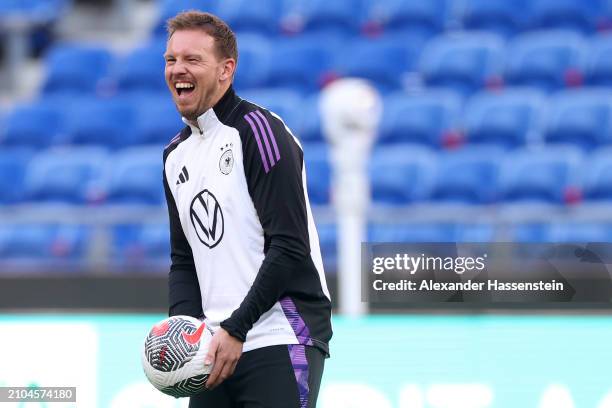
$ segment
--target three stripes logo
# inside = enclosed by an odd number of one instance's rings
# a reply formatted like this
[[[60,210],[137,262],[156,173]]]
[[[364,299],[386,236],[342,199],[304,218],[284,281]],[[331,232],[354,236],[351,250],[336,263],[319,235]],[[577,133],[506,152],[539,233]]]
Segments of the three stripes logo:
[[[195,196],[191,203],[190,214],[190,218],[193,226],[200,241],[209,248],[213,248],[219,244],[223,236],[224,230],[224,219],[221,207],[216,198],[209,190],[205,189]]]
[[[248,122],[254,134],[259,151],[263,164],[265,172],[268,173],[273,166],[280,160],[280,154],[276,140],[268,121],[262,113],[258,110],[244,115],[244,119]]]
[[[176,184],[177,185],[187,182],[189,179],[189,174],[186,167],[184,165],[182,169]]]

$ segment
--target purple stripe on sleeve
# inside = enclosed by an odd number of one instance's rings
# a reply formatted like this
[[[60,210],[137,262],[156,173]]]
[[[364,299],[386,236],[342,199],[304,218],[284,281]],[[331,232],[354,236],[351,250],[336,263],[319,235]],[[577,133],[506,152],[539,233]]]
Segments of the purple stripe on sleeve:
[[[267,161],[265,153],[262,146],[258,130],[257,130],[256,126],[253,121],[249,118],[248,114],[244,116],[246,120],[250,125],[254,133],[255,137],[259,150],[262,160],[265,172],[268,173],[269,171],[268,161]]]
[[[300,316],[294,303],[290,297],[285,297],[279,300],[279,301],[284,313],[290,324],[298,340],[299,344],[313,346],[312,338],[310,336],[309,330],[301,316]]]
[[[165,147],[166,148],[173,144],[175,142],[179,139],[180,139],[180,132],[176,135],[175,135]]]
[[[255,112],[251,112],[250,115],[257,123],[259,128],[261,132],[262,138],[264,142],[270,161],[270,168],[272,168],[275,164],[275,160],[272,153],[268,139],[267,133],[266,133],[262,124]]]
[[[273,146],[277,161],[280,160],[280,155],[278,147],[275,138],[268,121],[260,111],[256,111],[256,114],[261,118],[265,125],[269,136]]]
[[[305,345],[288,345],[288,348],[291,362],[293,367],[298,389],[300,405],[300,408],[308,408],[309,392],[309,385],[308,381],[309,373],[309,369],[306,354]]]

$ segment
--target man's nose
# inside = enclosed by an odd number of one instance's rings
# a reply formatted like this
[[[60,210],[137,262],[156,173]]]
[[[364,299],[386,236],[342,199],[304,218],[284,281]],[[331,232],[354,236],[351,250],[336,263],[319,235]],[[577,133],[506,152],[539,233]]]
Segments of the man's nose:
[[[183,63],[179,60],[177,60],[172,66],[171,68],[171,72],[176,75],[186,73],[186,67],[184,63]]]

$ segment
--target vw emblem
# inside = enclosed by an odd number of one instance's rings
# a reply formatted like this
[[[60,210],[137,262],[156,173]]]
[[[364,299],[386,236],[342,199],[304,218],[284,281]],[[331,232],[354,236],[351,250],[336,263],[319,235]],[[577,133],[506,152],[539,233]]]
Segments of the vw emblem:
[[[205,189],[195,196],[191,203],[190,216],[192,224],[200,241],[209,248],[214,248],[222,239],[224,231],[224,219],[221,207],[216,198],[209,190]]]

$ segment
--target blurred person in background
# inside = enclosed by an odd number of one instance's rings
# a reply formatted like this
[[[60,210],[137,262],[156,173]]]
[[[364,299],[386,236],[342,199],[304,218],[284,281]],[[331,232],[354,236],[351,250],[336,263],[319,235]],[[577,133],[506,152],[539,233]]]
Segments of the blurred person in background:
[[[164,184],[170,220],[171,246],[171,264],[169,276],[169,314],[201,317],[215,332],[205,364],[214,364],[207,385],[209,390],[191,398],[189,407],[281,407],[302,408],[315,406],[331,335],[331,302],[324,276],[318,238],[306,189],[303,153],[300,145],[280,118],[263,108],[240,98],[231,86],[238,58],[235,35],[224,21],[208,13],[191,11],[179,14],[168,21],[165,79],[185,125],[164,150]]]

